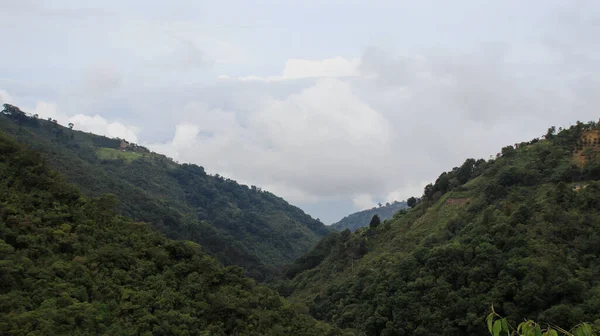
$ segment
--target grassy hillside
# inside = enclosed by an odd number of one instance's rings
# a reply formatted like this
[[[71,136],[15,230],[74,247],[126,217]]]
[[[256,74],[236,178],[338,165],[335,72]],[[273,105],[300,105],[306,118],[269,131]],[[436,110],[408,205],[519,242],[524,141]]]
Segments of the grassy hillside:
[[[352,234],[347,231],[326,236],[314,249],[287,269],[292,281],[281,284],[280,291],[294,300],[308,303],[312,316],[344,328],[351,328],[365,335],[484,335],[488,333],[484,319],[493,303],[497,312],[517,324],[525,319],[534,319],[543,324],[550,322],[562,326],[572,326],[582,321],[600,323],[600,159],[597,146],[580,147],[583,134],[599,127],[595,123],[579,124],[556,134],[551,128],[544,139],[505,147],[497,159],[488,161],[468,159],[462,166],[440,175],[436,182],[426,187],[420,203],[376,228],[362,228]],[[573,159],[574,152],[585,152],[587,160],[585,166],[578,166]]]
[[[121,201],[121,213],[139,221],[148,222],[171,238],[193,240],[226,265],[238,265],[243,267],[248,274],[258,279],[269,277],[276,268],[297,258],[314,246],[330,229],[279,197],[255,187],[248,187],[218,175],[212,176],[205,173],[202,167],[186,164],[178,164],[165,156],[153,153],[142,147],[131,144],[121,150],[121,140],[104,137],[69,129],[51,121],[41,120],[28,116],[16,107],[9,106],[0,116],[0,132],[11,134],[21,142],[39,150],[55,169],[64,174],[69,182],[75,183],[87,196],[96,197],[105,193],[114,193]]]
[[[167,239],[148,225],[117,215],[118,198],[110,194],[92,199],[85,198],[73,185],[67,184],[60,175],[50,170],[38,153],[27,150],[0,134],[0,334],[7,335],[331,335],[340,334],[325,324],[297,312],[274,292],[243,276],[243,270],[236,266],[224,267],[203,252],[198,244],[188,241],[175,241]]]
[[[380,206],[380,207],[369,209],[354,213],[345,217],[341,220],[331,225],[331,228],[338,231],[342,231],[348,229],[354,231],[369,224],[374,215],[378,215],[382,221],[391,218],[396,213],[401,210],[404,210],[408,208],[406,202],[395,202],[393,203]]]

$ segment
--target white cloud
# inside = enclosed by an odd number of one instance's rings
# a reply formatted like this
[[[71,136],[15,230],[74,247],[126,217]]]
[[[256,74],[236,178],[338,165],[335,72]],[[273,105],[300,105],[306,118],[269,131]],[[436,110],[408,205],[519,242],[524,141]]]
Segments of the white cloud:
[[[255,81],[272,82],[310,78],[320,78],[324,77],[335,78],[339,78],[357,76],[360,63],[360,59],[347,59],[340,56],[321,60],[295,59],[288,59],[281,75],[264,77],[253,75],[249,76],[231,77],[227,75],[219,75],[217,79],[233,79],[243,81]]]
[[[176,132],[174,140],[159,147],[181,159],[203,165],[210,171],[231,176],[272,190],[293,202],[311,202],[347,198],[359,209],[372,207],[378,200],[391,202],[421,195],[424,185],[435,180],[440,173],[460,165],[468,157],[487,158],[507,144],[528,140],[541,134],[549,124],[565,125],[572,116],[573,103],[581,104],[588,99],[576,101],[571,97],[586,92],[569,82],[556,85],[542,84],[537,77],[524,76],[520,68],[505,60],[502,47],[493,46],[480,52],[456,54],[437,51],[401,55],[378,49],[368,49],[356,64],[358,70],[348,77],[323,77],[305,81],[299,90],[293,86],[287,94],[272,95],[273,88],[286,87],[285,75],[267,85],[249,82],[234,90],[243,93],[229,97],[231,109],[213,108],[201,101],[190,104],[179,114],[182,118]],[[313,72],[304,62],[289,62],[288,77],[316,76],[321,70]],[[578,115],[584,120],[594,115],[591,100]],[[511,59],[526,57],[512,52]],[[329,64],[325,61],[314,64]],[[585,97],[593,98],[590,92]]]
[[[430,180],[425,180],[415,183],[410,183],[406,185],[402,186],[402,189],[389,192],[385,198],[385,202],[404,201],[411,197],[419,197],[422,195],[424,186],[428,184],[434,182]],[[449,170],[446,167],[445,170]]]
[[[357,69],[360,63],[359,59],[347,59],[339,56],[337,57],[320,60],[289,59],[286,63],[282,76],[285,79],[293,79],[319,77],[343,77],[356,76],[358,73]]]
[[[173,140],[167,144],[149,144],[152,148],[170,153],[175,158],[207,165],[212,172],[231,172],[234,178],[253,181],[258,185],[271,186],[296,201],[319,198],[338,197],[365,189],[382,188],[380,178],[373,172],[389,151],[388,144],[392,135],[387,119],[355,96],[350,85],[337,79],[318,79],[314,85],[281,100],[267,96],[239,116],[235,113],[216,109],[210,111],[202,104],[189,104],[186,108],[188,119],[196,124],[181,124],[177,126]]]
[[[369,209],[375,206],[377,202],[375,202],[370,194],[358,194],[352,199],[353,203],[357,210],[362,210]]]
[[[12,101],[12,97],[4,90],[0,90],[0,105],[13,102]]]
[[[0,54],[0,86],[12,93],[15,103],[33,106],[39,101],[55,102],[59,105],[41,104],[36,108],[64,123],[74,119],[77,128],[139,140],[179,160],[202,164],[207,170],[266,188],[295,202],[328,201],[322,204],[351,204],[354,198],[372,197],[360,205],[421,195],[422,185],[469,157],[488,157],[504,145],[538,136],[550,125],[564,126],[579,120],[596,119],[600,101],[600,81],[592,75],[600,71],[597,37],[600,5],[593,1],[578,1],[576,5],[558,1],[527,3],[527,8],[510,1],[482,6],[472,1],[456,1],[433,13],[429,2],[344,5],[344,16],[330,16],[340,11],[336,4],[323,2],[274,5],[267,10],[246,2],[235,2],[236,11],[229,10],[232,4],[188,2],[170,4],[131,2],[87,4],[82,7],[57,1],[41,5],[30,1],[0,10],[0,28],[6,28],[5,45],[19,45],[19,53]],[[339,218],[352,209],[339,207]],[[359,50],[375,43],[359,57]],[[280,70],[272,70],[272,64],[281,64]],[[308,26],[301,17],[312,17]],[[487,30],[472,29],[485,25]],[[0,100],[9,99],[0,92]]]
[[[86,87],[95,94],[108,92],[117,89],[121,83],[122,79],[122,75],[115,65],[110,63],[103,63],[99,62],[91,65],[86,69],[84,78]]]
[[[140,132],[140,128],[123,124],[119,122],[112,122],[98,115],[90,116],[80,114],[68,117],[67,121],[74,123],[76,129],[102,135],[113,138],[117,137],[123,139],[136,143],[138,142],[137,134]]]
[[[128,125],[115,121],[110,121],[99,115],[95,115],[91,116],[82,114],[69,115],[61,112],[56,103],[40,101],[35,104],[35,107],[31,108],[24,106],[21,108],[26,112],[39,115],[40,119],[45,119],[49,118],[54,119],[61,125],[67,125],[72,122],[75,126],[75,129],[107,136],[113,138],[118,137],[135,143],[139,141],[137,135],[141,129],[138,127]],[[0,90],[0,97],[10,97],[5,91]],[[14,103],[19,104],[18,101]]]

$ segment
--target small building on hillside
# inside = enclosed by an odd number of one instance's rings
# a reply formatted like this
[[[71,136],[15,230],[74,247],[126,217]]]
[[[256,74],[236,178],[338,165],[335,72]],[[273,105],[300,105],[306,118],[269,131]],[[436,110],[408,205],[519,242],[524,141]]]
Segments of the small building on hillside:
[[[122,139],[120,143],[120,148],[118,148],[122,151],[123,151],[127,148],[129,147],[129,142],[126,142],[128,141]]]

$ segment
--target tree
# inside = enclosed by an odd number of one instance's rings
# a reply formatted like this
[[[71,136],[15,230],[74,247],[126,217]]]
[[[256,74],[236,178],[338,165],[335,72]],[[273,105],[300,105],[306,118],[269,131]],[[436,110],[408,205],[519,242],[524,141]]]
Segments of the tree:
[[[4,109],[2,112],[6,114],[13,115],[20,115],[20,114],[24,115],[24,112],[20,110],[20,108],[16,106],[9,104],[3,104]]]
[[[69,123],[68,126],[70,129],[73,129],[74,125],[73,123]]]
[[[410,197],[407,201],[407,205],[412,208],[413,207],[417,204],[417,199],[414,197]]]
[[[547,133],[543,136],[545,139],[549,139],[553,138],[556,133],[556,128],[557,127],[553,126],[549,128],[548,129]]]
[[[379,226],[380,222],[381,222],[379,217],[376,213],[372,218],[369,225],[371,228],[375,228]]]
[[[388,208],[391,204],[388,202],[386,202],[387,203],[385,204]]]
[[[384,205],[380,202],[377,203],[379,207],[382,207]]]

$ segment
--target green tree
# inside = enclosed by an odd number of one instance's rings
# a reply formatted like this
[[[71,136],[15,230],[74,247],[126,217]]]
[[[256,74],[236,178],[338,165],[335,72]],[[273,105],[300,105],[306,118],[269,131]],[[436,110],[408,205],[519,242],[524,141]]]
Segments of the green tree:
[[[376,213],[372,218],[369,224],[369,227],[372,228],[377,228],[381,222],[379,217]]]

